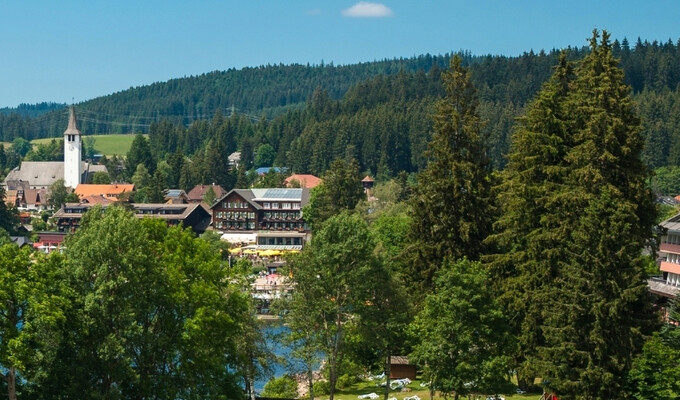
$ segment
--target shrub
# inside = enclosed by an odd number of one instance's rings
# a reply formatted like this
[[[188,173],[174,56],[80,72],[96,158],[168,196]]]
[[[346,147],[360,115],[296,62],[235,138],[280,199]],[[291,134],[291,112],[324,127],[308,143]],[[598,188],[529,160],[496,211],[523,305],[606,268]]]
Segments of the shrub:
[[[313,384],[313,388],[315,396],[318,395],[326,395],[330,394],[330,383],[327,381],[318,381]]]
[[[340,376],[339,376],[336,384],[338,388],[342,389],[347,388],[358,382],[358,378],[354,375],[348,374],[344,374]]]
[[[278,378],[273,378],[265,384],[261,397],[284,398],[298,398],[298,388],[297,381],[289,375],[285,375]]]

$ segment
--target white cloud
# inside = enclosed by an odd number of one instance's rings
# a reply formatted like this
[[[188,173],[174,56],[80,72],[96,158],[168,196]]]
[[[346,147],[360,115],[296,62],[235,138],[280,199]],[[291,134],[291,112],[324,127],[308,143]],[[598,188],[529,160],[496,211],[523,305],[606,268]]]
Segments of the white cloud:
[[[348,17],[390,17],[393,15],[393,11],[388,7],[383,4],[360,1],[351,7],[342,11],[342,15]]]

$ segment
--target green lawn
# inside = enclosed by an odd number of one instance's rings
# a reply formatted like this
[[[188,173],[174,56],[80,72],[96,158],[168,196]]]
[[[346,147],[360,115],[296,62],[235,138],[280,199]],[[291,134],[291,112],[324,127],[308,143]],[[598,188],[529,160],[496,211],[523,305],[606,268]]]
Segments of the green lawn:
[[[338,391],[334,398],[340,400],[357,400],[359,395],[368,394],[374,392],[380,396],[379,400],[383,400],[383,388],[377,386],[377,381],[370,382],[367,381],[356,384],[349,388]],[[420,381],[414,381],[406,387],[411,390],[406,392],[398,391],[390,391],[389,397],[394,397],[399,400],[403,400],[406,397],[417,395],[423,400],[429,400],[429,389],[420,387]],[[540,392],[539,394],[525,394],[521,395],[515,394],[502,394],[506,399],[519,400],[538,400],[541,396]],[[315,395],[315,400],[325,400],[329,398],[328,395]],[[487,395],[479,395],[480,399],[485,400]],[[442,399],[445,397],[437,395],[435,399]],[[468,398],[462,396],[461,400]]]
[[[95,144],[94,146],[98,153],[108,156],[116,155],[123,156],[127,153],[135,136],[134,134],[111,134],[107,135],[84,135],[83,139],[90,137],[95,139]],[[35,145],[42,143],[47,143],[53,139],[51,138],[46,138],[44,139],[37,139],[30,142]]]

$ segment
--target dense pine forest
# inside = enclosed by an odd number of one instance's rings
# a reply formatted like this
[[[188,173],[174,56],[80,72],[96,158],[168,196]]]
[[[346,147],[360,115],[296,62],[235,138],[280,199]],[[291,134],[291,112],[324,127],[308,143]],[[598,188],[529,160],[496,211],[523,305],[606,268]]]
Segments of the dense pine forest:
[[[273,65],[214,72],[133,88],[77,104],[80,129],[86,134],[129,133],[148,133],[154,158],[159,162],[174,153],[199,158],[217,147],[224,158],[233,151],[257,152],[261,149],[274,157],[264,157],[260,161],[290,168],[293,172],[322,174],[337,157],[352,156],[358,160],[361,170],[383,177],[392,177],[401,171],[414,172],[424,168],[423,152],[431,136],[433,103],[442,96],[441,73],[449,64],[450,55],[427,55],[409,58],[377,61],[352,65]],[[637,40],[634,45],[625,40],[613,42],[613,53],[620,62],[639,108],[646,144],[642,159],[652,168],[680,165],[680,121],[678,84],[680,80],[680,43]],[[529,52],[516,57],[462,54],[463,65],[470,68],[472,82],[479,89],[480,110],[492,165],[499,170],[505,166],[511,131],[517,118],[550,75],[562,50],[555,49],[548,52]],[[17,138],[31,139],[61,136],[67,121],[66,105],[45,103],[0,110],[0,140],[10,142]],[[564,49],[568,59],[580,59],[590,50],[585,47]]]

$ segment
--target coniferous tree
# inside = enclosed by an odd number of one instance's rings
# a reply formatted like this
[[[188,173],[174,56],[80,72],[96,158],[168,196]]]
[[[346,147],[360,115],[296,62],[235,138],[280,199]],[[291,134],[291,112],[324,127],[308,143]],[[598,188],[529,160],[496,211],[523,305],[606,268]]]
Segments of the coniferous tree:
[[[152,175],[155,171],[156,165],[153,159],[148,141],[142,134],[137,134],[134,139],[126,156],[126,170],[129,178],[137,171],[138,164],[143,164],[147,171]]]
[[[658,318],[652,307],[652,303],[647,287],[643,250],[653,236],[656,212],[652,194],[647,184],[650,173],[640,160],[643,144],[640,121],[631,98],[630,89],[624,82],[624,74],[613,55],[608,33],[604,31],[601,36],[595,31],[590,41],[591,51],[579,65],[568,105],[569,124],[573,132],[574,145],[565,158],[569,166],[565,189],[557,195],[558,213],[568,238],[566,252],[569,256],[557,274],[558,281],[546,311],[545,337],[547,342],[542,355],[548,366],[547,373],[556,389],[571,397],[604,399],[625,397],[625,380],[631,367],[633,356],[641,350],[644,336],[652,331]]]
[[[418,182],[414,190],[413,203],[414,222],[411,232],[413,247],[408,250],[413,259],[405,276],[415,290],[432,287],[434,274],[446,258],[478,260],[482,252],[482,242],[491,230],[491,214],[489,164],[485,151],[481,130],[482,124],[477,113],[477,101],[476,92],[469,78],[468,70],[464,68],[460,57],[453,57],[449,69],[442,76],[447,95],[438,101],[434,117],[435,129],[428,151],[429,162],[418,178]]]
[[[323,176],[323,182],[312,190],[309,203],[303,211],[305,215],[305,221],[312,225],[313,229],[318,229],[328,219],[334,215],[346,210],[353,211],[364,195],[359,173],[359,167],[357,161],[353,159],[349,161],[342,159],[338,159],[332,162],[330,169]]]
[[[15,229],[19,224],[19,217],[17,209],[13,206],[9,206],[6,202],[6,192],[3,186],[0,184],[0,234],[3,230],[9,234],[13,234]]]
[[[625,381],[634,356],[641,348],[643,336],[653,328],[656,317],[647,294],[643,249],[653,234],[655,209],[647,182],[649,175],[640,158],[643,142],[640,123],[621,69],[613,56],[608,34],[603,32],[601,42],[596,31],[590,41],[591,51],[575,69],[573,79],[568,65],[561,61],[552,79],[543,89],[516,133],[505,180],[500,189],[500,202],[504,205],[503,216],[496,225],[498,232],[489,241],[498,247],[500,255],[491,258],[491,271],[499,285],[499,293],[516,324],[524,351],[518,358],[526,377],[538,375],[564,399],[592,399],[626,398]]]
[[[559,231],[558,216],[553,213],[553,203],[548,199],[562,188],[567,166],[564,158],[572,141],[567,129],[565,103],[574,75],[572,67],[563,53],[551,79],[544,86],[535,100],[528,106],[526,116],[521,119],[513,136],[507,167],[501,175],[501,184],[494,190],[498,192],[501,215],[495,226],[495,232],[487,241],[498,253],[488,258],[497,296],[511,317],[512,327],[519,342],[515,356],[519,385],[526,390],[541,373],[536,362],[536,349],[544,344],[541,328],[542,322],[543,303],[550,294],[549,287],[554,283],[554,270],[563,256],[563,247],[560,242],[566,239],[566,235]]]

